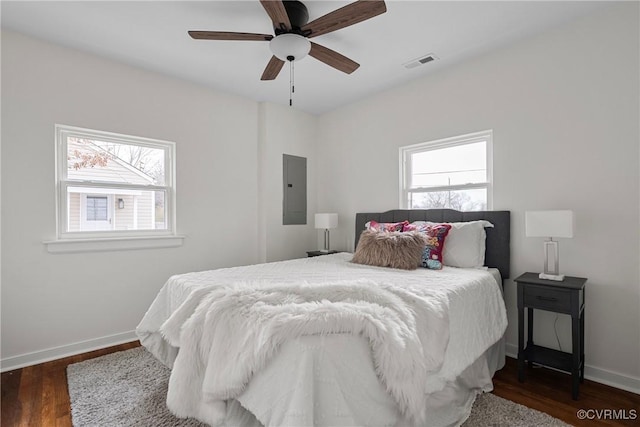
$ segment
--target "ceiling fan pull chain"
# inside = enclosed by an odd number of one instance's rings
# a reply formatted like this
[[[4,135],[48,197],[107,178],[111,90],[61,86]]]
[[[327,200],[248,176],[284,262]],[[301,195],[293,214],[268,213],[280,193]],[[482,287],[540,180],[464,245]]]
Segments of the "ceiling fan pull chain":
[[[292,106],[292,95],[294,91],[294,78],[293,65],[294,61],[288,57],[290,66],[290,94],[289,105]]]

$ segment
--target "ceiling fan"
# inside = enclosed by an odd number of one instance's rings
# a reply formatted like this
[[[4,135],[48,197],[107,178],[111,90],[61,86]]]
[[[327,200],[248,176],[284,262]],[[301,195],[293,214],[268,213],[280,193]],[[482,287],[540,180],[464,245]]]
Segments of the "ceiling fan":
[[[308,12],[306,6],[299,1],[265,0],[259,0],[272,22],[275,35],[250,33],[211,31],[187,31],[193,39],[219,40],[270,41],[270,48],[273,54],[262,75],[261,80],[272,80],[276,78],[286,61],[293,62],[301,59],[308,54],[318,60],[349,75],[361,65],[335,51],[313,42],[308,39],[332,32],[358,23],[386,12],[386,6],[384,1],[372,0],[361,0],[354,2],[312,21],[308,22]]]

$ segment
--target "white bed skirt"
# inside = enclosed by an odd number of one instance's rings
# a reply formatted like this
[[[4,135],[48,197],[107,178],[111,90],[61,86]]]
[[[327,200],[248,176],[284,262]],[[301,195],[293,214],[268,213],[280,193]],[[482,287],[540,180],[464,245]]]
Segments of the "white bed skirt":
[[[346,335],[331,335],[320,337],[303,337],[293,340],[282,347],[280,352],[263,371],[256,373],[248,386],[235,402],[229,403],[226,427],[239,426],[396,426],[411,426],[400,414],[395,403],[376,376],[373,363],[360,363],[364,360],[371,360],[369,346],[365,338],[356,339]],[[450,382],[441,390],[430,395],[427,401],[428,426],[456,426],[462,424],[469,416],[473,402],[479,393],[492,391],[492,375],[504,366],[505,360],[504,339],[501,339],[469,367],[456,379]],[[361,352],[364,357],[352,357]],[[341,354],[352,355],[345,358]]]
[[[343,334],[321,336],[306,336],[294,339],[284,344],[279,352],[262,371],[256,373],[244,391],[237,399],[228,402],[227,419],[223,427],[317,426],[322,427],[353,426],[391,426],[402,427],[411,425],[400,413],[394,401],[377,377],[370,354],[369,342],[364,338]],[[430,394],[427,401],[428,427],[458,426],[467,419],[476,395],[493,390],[492,377],[496,371],[502,369],[505,363],[505,342],[503,337],[457,377],[441,390]],[[145,345],[153,347],[152,342],[157,345],[156,352],[164,353],[170,361],[176,357],[177,349],[170,346],[158,334],[147,339]]]

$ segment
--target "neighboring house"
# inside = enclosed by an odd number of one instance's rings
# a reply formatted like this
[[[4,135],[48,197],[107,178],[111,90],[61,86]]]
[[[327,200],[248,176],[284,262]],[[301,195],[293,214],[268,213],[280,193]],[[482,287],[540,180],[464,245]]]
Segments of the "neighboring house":
[[[72,232],[76,231],[146,229],[154,229],[155,219],[155,211],[154,192],[118,189],[75,187],[69,187],[68,230]],[[149,185],[155,183],[153,178],[125,161],[108,153],[101,148],[89,141],[80,141],[70,139],[68,143],[69,163],[68,178],[107,182],[117,184],[130,184]],[[101,159],[101,162],[90,162],[85,159]]]

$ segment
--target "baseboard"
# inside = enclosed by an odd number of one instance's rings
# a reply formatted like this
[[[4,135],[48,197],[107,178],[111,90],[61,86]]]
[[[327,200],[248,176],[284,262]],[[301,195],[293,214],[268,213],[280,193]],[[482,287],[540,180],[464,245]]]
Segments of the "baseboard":
[[[585,365],[585,378],[590,380],[634,393],[640,394],[640,378],[637,378],[588,365]],[[517,359],[517,345],[506,343],[506,356]]]
[[[8,371],[38,364],[96,350],[137,340],[138,339],[134,331],[128,331],[122,333],[56,347],[12,357],[4,358],[0,360],[0,372]]]

